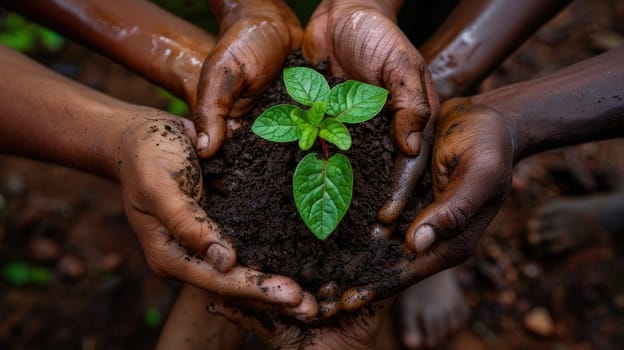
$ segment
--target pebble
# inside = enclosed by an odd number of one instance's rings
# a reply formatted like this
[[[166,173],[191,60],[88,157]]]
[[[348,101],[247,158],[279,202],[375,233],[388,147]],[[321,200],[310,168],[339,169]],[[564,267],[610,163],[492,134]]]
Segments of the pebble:
[[[531,279],[535,279],[539,277],[541,274],[541,270],[539,266],[533,263],[527,263],[522,267],[522,271],[525,276]]]
[[[65,255],[60,260],[57,267],[60,273],[64,276],[71,279],[79,279],[84,275],[86,271],[86,267],[83,261],[78,257],[71,255]]]
[[[45,261],[47,262],[57,260],[61,254],[62,250],[61,245],[56,241],[50,238],[46,237],[34,237],[29,241],[28,250],[30,257],[36,260],[41,261]]]
[[[101,263],[101,267],[103,271],[108,272],[113,272],[119,268],[122,264],[123,263],[123,259],[121,255],[117,253],[108,253],[102,258]]]
[[[554,323],[549,312],[545,308],[541,307],[537,307],[530,310],[526,315],[524,319],[524,324],[527,329],[531,332],[537,335],[542,336],[548,336],[553,334],[555,330]]]

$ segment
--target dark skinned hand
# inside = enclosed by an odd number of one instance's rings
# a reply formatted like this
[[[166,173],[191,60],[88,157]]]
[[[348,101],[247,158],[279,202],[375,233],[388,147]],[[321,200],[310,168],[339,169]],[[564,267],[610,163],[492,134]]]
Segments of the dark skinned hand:
[[[209,310],[222,316],[263,338],[270,349],[328,349],[361,350],[374,348],[379,331],[388,307],[390,300],[386,300],[371,305],[351,313],[341,315],[320,325],[306,325],[294,323],[287,320],[283,321],[278,318],[273,318],[265,313],[258,317],[258,313],[224,301],[213,302],[209,305]]]
[[[423,131],[428,122],[438,113],[438,98],[424,59],[398,27],[396,23],[396,14],[403,1],[394,0],[375,1],[355,0],[324,0],[314,12],[304,32],[303,51],[305,59],[316,63],[329,58],[332,74],[363,81],[385,87],[390,91],[390,105],[394,112],[393,129],[396,143],[402,152],[414,157],[420,153]]]
[[[254,96],[279,75],[285,59],[300,43],[302,34],[299,20],[282,0],[255,0],[239,1],[208,0],[209,4],[216,16],[220,21],[220,36],[214,47],[204,62],[198,86],[197,102],[192,117],[198,133],[197,148],[200,157],[207,158],[216,153],[226,138],[226,118],[240,116],[250,108]]]
[[[152,270],[159,275],[174,277],[199,287],[225,296],[255,300],[260,303],[277,304],[282,313],[305,319],[316,315],[316,303],[313,297],[304,291],[291,279],[281,276],[267,274],[240,266],[236,266],[236,253],[230,242],[220,234],[217,224],[210,219],[199,204],[202,193],[202,179],[199,161],[192,145],[195,135],[194,126],[190,121],[146,108],[147,114],[141,118],[135,118],[124,131],[118,150],[118,174],[123,190],[124,205],[128,219],[142,245],[147,260]]]
[[[400,283],[390,289],[381,288],[381,283],[346,290],[337,300],[331,298],[320,302],[318,307],[328,316],[336,314],[340,309],[355,310],[374,300],[386,297],[407,287],[432,274],[459,264],[472,255],[482,234],[502,205],[503,200],[510,189],[513,163],[513,141],[508,118],[491,109],[472,103],[470,99],[452,99],[442,105],[432,154],[432,179],[435,202],[426,207],[414,220],[407,231],[405,244],[407,259],[403,259],[395,268],[400,277]]]

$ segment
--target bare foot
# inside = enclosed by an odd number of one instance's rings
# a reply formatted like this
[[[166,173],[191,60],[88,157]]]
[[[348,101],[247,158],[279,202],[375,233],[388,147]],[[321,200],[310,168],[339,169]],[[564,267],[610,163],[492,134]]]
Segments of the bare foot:
[[[528,241],[538,253],[554,255],[563,253],[580,246],[598,240],[602,237],[607,237],[613,234],[624,233],[624,221],[622,217],[624,213],[624,191],[603,194],[577,198],[561,198],[548,203],[537,210],[528,224]]]
[[[445,270],[429,277],[404,291],[397,299],[398,325],[401,341],[406,348],[413,349],[425,346],[432,347],[438,345],[454,332],[463,328],[469,316],[469,310],[452,270]]]

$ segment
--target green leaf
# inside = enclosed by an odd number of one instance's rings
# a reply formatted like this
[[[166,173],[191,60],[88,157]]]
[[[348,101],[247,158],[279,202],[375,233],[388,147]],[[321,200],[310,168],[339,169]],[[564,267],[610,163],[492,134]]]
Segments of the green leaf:
[[[317,101],[324,101],[330,90],[329,86],[323,75],[310,68],[302,67],[290,67],[283,70],[283,78],[286,89],[288,93],[294,100],[303,105],[310,106]]]
[[[307,150],[311,148],[314,143],[319,132],[319,130],[317,127],[308,125],[310,126],[305,126],[301,133],[301,135],[299,139],[299,147],[303,150]]]
[[[343,123],[333,118],[329,118],[324,120],[320,125],[320,129],[319,136],[329,142],[335,145],[341,150],[346,151],[351,147],[352,141],[350,134],[348,130]]]
[[[308,111],[300,109],[301,108],[297,108],[293,110],[292,110],[290,114],[290,117],[293,123],[299,127],[302,131],[305,127],[312,126],[314,126],[312,124],[308,123],[307,118]]]
[[[315,126],[318,126],[325,116],[326,106],[325,102],[321,101],[316,101],[318,102],[314,102],[312,106],[308,112],[308,118],[307,118],[309,123]]]
[[[301,133],[300,128],[291,118],[292,112],[300,108],[290,105],[276,105],[264,111],[254,122],[251,128],[254,133],[260,137],[267,140],[277,142],[286,142],[295,141],[299,138]]]
[[[334,117],[343,122],[348,123],[358,123],[366,121],[373,118],[383,107],[387,99],[388,90],[373,85],[350,80],[334,86],[327,97],[327,114]]]
[[[353,184],[353,177],[351,165],[348,159],[343,154],[335,154],[327,160],[319,159],[316,154],[312,153],[305,156],[300,162],[295,171],[293,179],[293,192],[297,209],[305,224],[318,239],[325,240],[335,229],[349,208],[352,196]]]

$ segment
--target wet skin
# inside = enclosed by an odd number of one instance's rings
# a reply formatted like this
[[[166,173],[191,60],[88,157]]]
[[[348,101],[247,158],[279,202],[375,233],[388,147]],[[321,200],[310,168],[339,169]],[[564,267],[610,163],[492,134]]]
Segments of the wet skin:
[[[284,59],[300,42],[301,28],[294,14],[280,1],[209,1],[209,5],[221,23],[221,36],[216,38],[210,34],[146,1],[139,0],[116,2],[58,0],[45,2],[25,0],[6,2],[8,7],[29,16],[78,41],[112,58],[183,98],[193,107],[199,99],[194,115],[195,125],[208,134],[212,142],[201,154],[209,155],[217,150],[225,136],[225,118],[228,114],[239,115],[250,106],[251,96],[259,91],[278,74]],[[186,164],[179,169],[186,169],[170,175],[179,183],[184,183],[185,190],[190,196],[187,215],[202,221],[207,231],[219,238],[217,228],[195,204],[202,190],[197,181],[199,172],[197,158],[192,151],[198,143],[195,129],[186,123],[189,137],[176,147]],[[192,283],[210,276],[190,276],[183,264],[174,270],[164,271],[162,265],[173,255],[183,254],[168,244],[167,235],[161,240],[144,240],[150,249],[146,254],[154,271]],[[142,128],[157,129],[141,138],[142,142],[131,146],[146,149],[156,144],[163,145],[168,137],[179,138],[178,122],[166,125],[161,121],[154,119],[160,125],[144,124]],[[201,257],[206,253],[205,244],[192,229],[188,232],[183,221],[173,231],[179,247]],[[302,301],[301,288],[287,278],[288,283],[282,284],[280,293],[294,295]],[[225,266],[231,265],[236,253],[228,243],[226,247],[229,253]],[[276,301],[271,293],[254,297],[270,302]],[[151,224],[148,215],[135,215],[142,224]],[[308,301],[303,308],[313,315],[316,305]],[[153,200],[166,198],[151,195],[143,185],[143,195]],[[245,285],[246,274],[239,273],[240,285]],[[123,140],[139,141],[129,134]],[[218,253],[215,261],[223,263]],[[137,224],[135,230],[146,231]],[[154,193],[158,194],[158,188],[150,188]],[[126,163],[135,162],[139,161],[131,158]],[[300,309],[293,314],[302,314]],[[216,86],[220,89],[209,89]]]
[[[432,156],[432,176],[435,201],[419,214],[407,231],[406,244],[408,249],[417,253],[413,260],[407,259],[397,266],[403,285],[385,289],[381,295],[376,285],[346,291],[342,297],[342,307],[349,310],[358,308],[376,298],[381,298],[436,272],[455,266],[471,256],[483,232],[497,213],[510,188],[512,165],[526,156],[561,146],[622,136],[624,124],[624,99],[621,93],[624,89],[624,49],[616,49],[579,63],[546,77],[508,86],[468,98],[450,100],[442,105]]]
[[[490,73],[508,54],[514,50],[540,26],[570,1],[555,0],[547,1],[535,0],[520,2],[510,0],[500,1],[464,0],[455,9],[441,27],[422,47],[421,51],[431,70],[433,82],[438,91],[441,101],[460,95]],[[394,231],[394,223],[402,212],[417,182],[427,167],[433,141],[435,122],[433,117],[425,128],[420,143],[420,154],[414,158],[399,152],[396,158],[392,174],[393,180],[389,197],[381,207],[377,215],[379,222],[373,225],[371,233],[374,238],[388,238]],[[321,309],[332,315],[343,307],[343,303],[350,300],[356,302],[351,305],[346,305],[346,309],[354,309],[375,298],[371,288],[350,289],[341,299],[332,294],[331,301],[321,301]],[[397,70],[403,72],[409,72],[411,68],[402,64]],[[401,2],[395,1],[384,2],[387,7],[396,6]],[[304,50],[307,39],[304,38]]]
[[[118,61],[185,100],[193,110],[192,118],[199,136],[196,144],[198,153],[202,158],[209,157],[218,151],[226,136],[226,118],[230,116],[240,116],[250,108],[253,97],[278,76],[286,57],[300,45],[301,31],[299,20],[282,0],[209,0],[208,4],[220,23],[220,34],[218,38],[144,0],[121,1],[73,0],[40,1],[26,0],[5,2],[7,7],[24,14]]]
[[[114,99],[59,76],[25,57],[0,45],[0,72],[5,79],[0,84],[0,94],[4,100],[15,102],[2,104],[0,114],[3,126],[0,131],[0,151],[64,165],[109,178],[120,183],[127,217],[139,240],[152,270],[162,276],[170,276],[226,296],[272,303],[284,313],[301,318],[316,315],[316,301],[293,281],[285,277],[266,274],[236,265],[236,254],[230,242],[220,235],[217,225],[210,220],[197,201],[202,195],[200,163],[192,145],[196,135],[192,122],[155,109],[133,105]]]
[[[314,12],[305,30],[302,49],[305,58],[314,63],[328,59],[333,74],[374,84],[385,87],[390,91],[389,105],[394,112],[392,128],[395,140],[399,148],[403,153],[413,156],[420,154],[422,133],[426,126],[438,110],[438,100],[432,80],[423,58],[401,31],[396,23],[396,15],[402,4],[402,0],[369,1],[363,0],[324,0]]]

